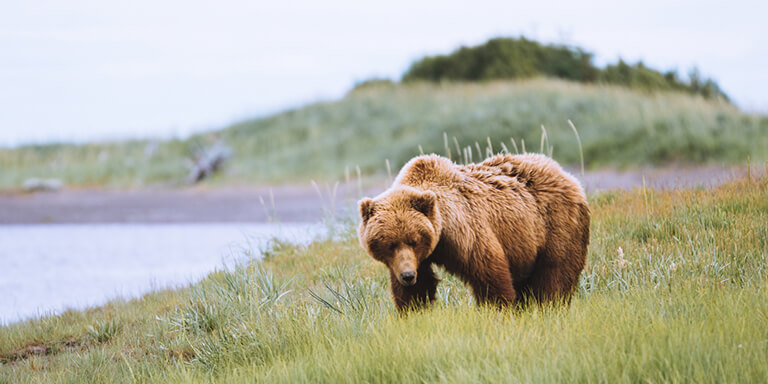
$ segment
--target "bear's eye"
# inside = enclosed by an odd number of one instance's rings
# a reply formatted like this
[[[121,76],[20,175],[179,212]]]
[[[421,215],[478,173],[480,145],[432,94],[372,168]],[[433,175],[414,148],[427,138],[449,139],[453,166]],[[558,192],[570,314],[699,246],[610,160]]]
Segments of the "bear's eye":
[[[406,243],[409,247],[413,248],[416,247],[417,243],[415,240],[410,240]]]
[[[395,244],[397,243],[390,243],[388,247],[390,251],[394,251],[395,250],[397,245]]]

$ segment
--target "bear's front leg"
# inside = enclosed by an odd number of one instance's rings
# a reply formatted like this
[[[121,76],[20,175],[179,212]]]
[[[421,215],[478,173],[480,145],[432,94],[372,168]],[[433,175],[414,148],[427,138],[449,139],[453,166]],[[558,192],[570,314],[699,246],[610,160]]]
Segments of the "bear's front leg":
[[[433,271],[430,264],[425,263],[418,267],[417,273],[416,282],[413,286],[406,286],[400,283],[394,274],[390,270],[390,275],[391,289],[397,310],[402,313],[409,310],[422,308],[435,300],[436,289],[439,281]]]

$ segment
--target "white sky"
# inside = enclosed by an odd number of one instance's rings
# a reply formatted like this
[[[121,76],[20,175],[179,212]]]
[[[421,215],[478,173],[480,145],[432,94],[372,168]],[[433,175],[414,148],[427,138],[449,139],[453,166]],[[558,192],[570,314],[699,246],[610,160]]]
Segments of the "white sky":
[[[705,76],[713,76],[738,105],[752,111],[768,111],[768,21],[768,1],[674,1],[670,0],[620,1],[454,1],[444,0],[371,2],[326,0],[322,1],[174,1],[0,0],[0,146],[57,140],[78,141],[114,138],[185,136],[191,132],[219,128],[236,121],[315,101],[340,97],[356,82],[376,75],[398,79],[412,61],[426,54],[446,53],[463,44],[478,44],[493,36],[525,36],[545,42],[570,43],[594,52],[600,65],[621,57],[632,62],[642,58],[647,65],[661,70],[678,69],[683,75],[695,64]]]

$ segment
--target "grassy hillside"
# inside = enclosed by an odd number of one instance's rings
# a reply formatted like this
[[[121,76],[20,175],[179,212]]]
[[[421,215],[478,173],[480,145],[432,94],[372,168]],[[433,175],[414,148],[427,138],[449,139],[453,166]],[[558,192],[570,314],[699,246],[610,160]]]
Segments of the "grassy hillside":
[[[577,293],[570,307],[536,308],[511,313],[473,306],[468,290],[454,279],[443,275],[436,306],[403,318],[396,314],[387,290],[386,270],[358,249],[353,229],[303,247],[276,243],[266,251],[263,262],[253,262],[226,272],[218,272],[186,289],[151,294],[139,300],[113,302],[102,307],[0,327],[0,383],[45,382],[354,382],[691,382],[766,382],[768,378],[768,222],[768,180],[736,182],[713,190],[611,192],[592,198],[593,220],[590,256]]]
[[[485,154],[489,139],[494,152],[521,150],[540,151],[544,125],[554,159],[573,166],[579,163],[578,145],[567,121],[572,119],[580,133],[587,167],[621,166],[670,163],[734,163],[768,159],[768,118],[746,115],[726,102],[710,101],[680,93],[645,93],[620,87],[585,85],[563,81],[537,79],[518,82],[495,82],[480,84],[419,84],[371,86],[352,92],[339,101],[315,104],[265,118],[243,122],[218,132],[194,137],[188,140],[153,143],[139,141],[79,146],[42,146],[0,151],[0,189],[17,188],[28,177],[57,177],[67,185],[82,186],[102,185],[120,187],[182,182],[187,174],[187,157],[196,150],[219,140],[233,148],[234,156],[214,183],[255,183],[343,179],[346,173],[354,175],[358,166],[365,175],[382,170],[387,159],[394,171],[420,151],[448,154],[445,139],[454,159],[467,160],[470,148],[474,161]]]

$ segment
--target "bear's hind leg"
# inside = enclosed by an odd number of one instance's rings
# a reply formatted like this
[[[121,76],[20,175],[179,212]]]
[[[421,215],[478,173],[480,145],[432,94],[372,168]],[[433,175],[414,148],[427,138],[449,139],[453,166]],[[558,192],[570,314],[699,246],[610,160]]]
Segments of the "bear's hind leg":
[[[576,287],[577,280],[570,277],[574,274],[563,271],[563,267],[544,263],[539,263],[526,283],[524,293],[527,299],[531,299],[540,304],[550,302],[556,302],[560,301],[569,302],[571,294]]]
[[[413,286],[403,286],[391,271],[390,276],[391,289],[397,310],[403,312],[412,309],[416,309],[424,307],[435,300],[436,290],[439,281],[435,275],[430,263],[425,263],[418,267],[417,273],[416,282]]]
[[[526,296],[526,300],[531,299],[540,304],[550,302],[560,302],[569,303],[572,294],[578,286],[579,277],[585,263],[586,253],[586,248],[582,249],[568,247],[562,248],[553,247],[543,251],[538,257],[533,271],[525,283],[522,293]]]
[[[492,266],[483,272],[480,276],[476,275],[469,281],[474,294],[475,299],[478,304],[488,304],[503,307],[516,303],[517,295],[509,268],[505,265],[500,265],[496,266]]]
[[[552,209],[556,212],[570,212],[566,214],[555,215],[550,219],[554,224],[547,242],[538,256],[533,272],[526,282],[526,293],[539,303],[550,302],[562,302],[569,303],[572,294],[578,285],[579,277],[585,265],[589,240],[589,230],[590,220],[587,205],[581,204],[576,212],[571,212],[565,209]],[[573,220],[569,217],[577,217],[577,225],[573,225]]]

